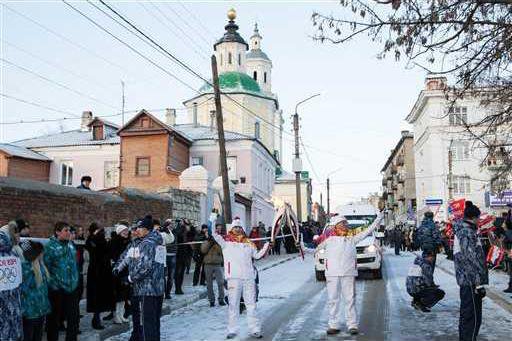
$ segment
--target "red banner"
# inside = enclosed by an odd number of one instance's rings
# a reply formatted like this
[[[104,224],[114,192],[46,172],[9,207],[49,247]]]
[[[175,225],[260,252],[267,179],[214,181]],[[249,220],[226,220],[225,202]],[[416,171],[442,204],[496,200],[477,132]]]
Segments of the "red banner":
[[[463,218],[464,214],[465,204],[465,199],[460,199],[456,200],[452,200],[449,204],[449,210],[451,214],[451,215],[454,219],[458,219]]]

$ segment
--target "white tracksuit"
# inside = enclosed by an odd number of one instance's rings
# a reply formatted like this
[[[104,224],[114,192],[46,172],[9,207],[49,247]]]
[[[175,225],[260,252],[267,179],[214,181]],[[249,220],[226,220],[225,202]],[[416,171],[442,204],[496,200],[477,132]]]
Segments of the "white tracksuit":
[[[265,255],[269,246],[269,242],[265,243],[264,247],[259,252],[252,244],[225,241],[223,237],[219,235],[213,230],[212,235],[217,243],[221,246],[223,253],[225,278],[227,279],[229,304],[228,311],[228,333],[238,333],[239,306],[242,293],[247,311],[248,325],[251,333],[260,333],[261,329],[260,322],[256,313],[256,286],[255,281],[256,275],[253,266],[253,259],[259,259]]]
[[[356,245],[376,229],[383,217],[379,216],[372,225],[357,235],[349,237],[333,236],[329,237],[316,247],[325,249],[325,268],[326,284],[328,296],[329,318],[328,324],[329,328],[339,329],[341,314],[341,306],[340,301],[342,296],[345,302],[345,315],[347,324],[347,328],[358,328],[357,312],[355,302],[356,297],[355,284],[355,277],[358,275],[357,266]]]

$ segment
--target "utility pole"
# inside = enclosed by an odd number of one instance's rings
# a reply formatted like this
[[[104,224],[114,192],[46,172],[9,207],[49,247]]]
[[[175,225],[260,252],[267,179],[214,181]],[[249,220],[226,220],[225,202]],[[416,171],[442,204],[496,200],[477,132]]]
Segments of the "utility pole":
[[[231,201],[227,164],[227,156],[226,152],[224,131],[223,124],[223,118],[218,74],[216,57],[212,54],[211,60],[212,66],[213,84],[216,113],[217,127],[219,143],[220,163],[220,167],[223,189],[223,200],[225,224],[232,224]]]
[[[122,92],[122,126],[124,126],[125,122],[125,84],[123,80],[121,80]]]
[[[300,157],[299,146],[299,120],[297,110],[293,116],[293,123],[295,139],[295,156],[293,164],[293,170],[295,173],[296,195],[297,215],[300,224],[302,220],[301,194],[301,189],[300,185],[301,177],[302,165]]]
[[[448,181],[449,197],[450,202],[453,198],[453,153],[452,151],[453,139],[452,139],[449,146],[448,153]]]
[[[330,180],[331,179],[327,178],[327,214],[330,215]]]

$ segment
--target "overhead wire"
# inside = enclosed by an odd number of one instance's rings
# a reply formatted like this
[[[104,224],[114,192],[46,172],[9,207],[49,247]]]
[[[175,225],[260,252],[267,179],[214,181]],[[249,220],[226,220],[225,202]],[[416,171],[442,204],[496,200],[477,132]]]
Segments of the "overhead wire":
[[[192,25],[190,25],[189,21],[182,18],[182,17],[169,3],[165,2],[162,4],[171,10],[187,27],[188,27],[195,32],[200,39],[207,44],[211,44],[211,41],[204,37],[200,31],[195,29]]]
[[[93,101],[106,106],[117,109],[117,107],[113,105],[98,99],[82,92],[62,83],[58,82],[39,73],[35,71],[29,69],[16,63],[10,61],[4,58],[0,58],[0,62],[1,61],[22,71],[43,80],[56,86],[71,92],[75,93],[75,94]]]

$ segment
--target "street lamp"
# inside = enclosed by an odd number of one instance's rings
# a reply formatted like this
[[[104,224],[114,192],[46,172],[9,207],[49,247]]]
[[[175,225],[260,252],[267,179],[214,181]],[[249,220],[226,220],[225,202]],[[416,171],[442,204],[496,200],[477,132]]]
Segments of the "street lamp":
[[[327,214],[330,215],[330,181],[329,176],[330,176],[339,171],[343,169],[343,167],[341,167],[327,174],[326,178],[327,178],[326,182],[327,190]]]
[[[302,164],[300,159],[299,146],[299,127],[298,108],[299,106],[315,97],[320,96],[320,93],[312,95],[301,101],[296,104],[295,109],[295,113],[293,116],[293,124],[295,135],[295,157],[293,163],[293,171],[295,172],[296,192],[297,216],[299,221],[303,220],[302,219],[301,204],[301,195],[300,180],[302,169]]]

